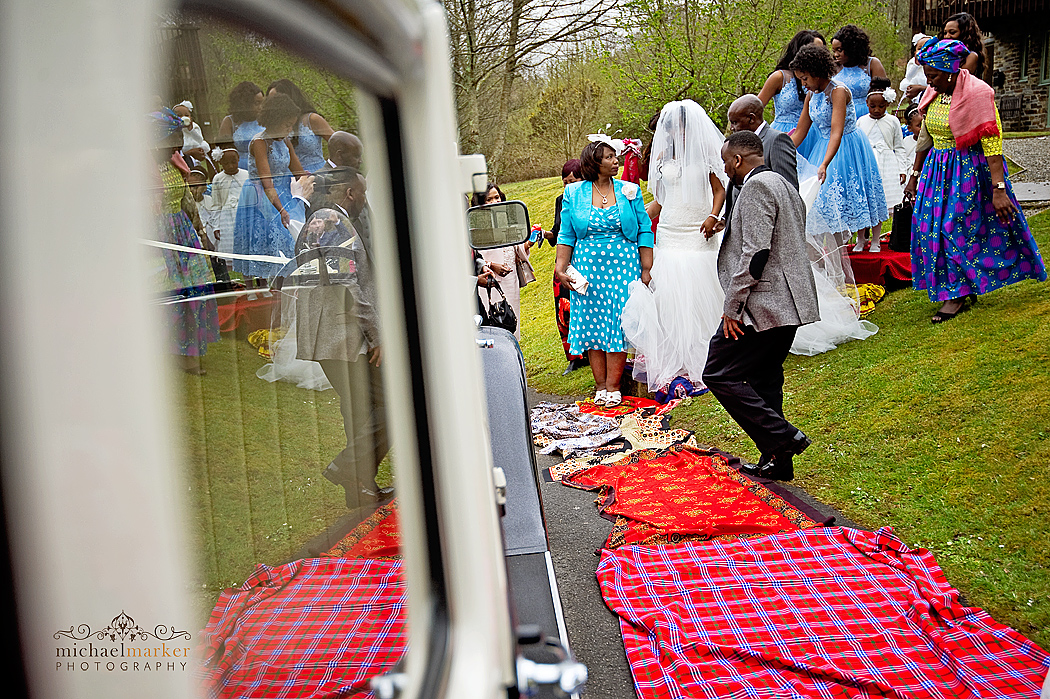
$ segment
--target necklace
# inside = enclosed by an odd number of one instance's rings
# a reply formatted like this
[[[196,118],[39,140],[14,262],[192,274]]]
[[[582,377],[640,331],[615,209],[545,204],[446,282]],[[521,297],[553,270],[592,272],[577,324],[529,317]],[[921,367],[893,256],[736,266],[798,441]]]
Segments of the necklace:
[[[601,196],[603,208],[608,204],[608,199],[606,195],[602,192],[600,188],[598,188],[596,181],[594,186],[598,191],[600,196]],[[611,187],[610,196],[612,193],[612,189]]]

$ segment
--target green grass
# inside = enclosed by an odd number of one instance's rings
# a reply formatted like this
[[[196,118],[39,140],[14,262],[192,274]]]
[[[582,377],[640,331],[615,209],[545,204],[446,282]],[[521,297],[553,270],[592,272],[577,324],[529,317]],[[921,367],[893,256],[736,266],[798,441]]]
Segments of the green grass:
[[[865,527],[892,526],[907,544],[931,549],[951,582],[974,604],[1050,649],[1050,319],[1048,285],[1028,281],[981,297],[974,309],[939,327],[928,322],[936,307],[924,293],[908,289],[890,292],[869,318],[881,328],[876,336],[815,357],[790,357],[785,365],[788,417],[815,441],[798,462],[796,484]],[[522,292],[522,343],[531,386],[545,393],[582,396],[594,390],[590,372],[584,369],[562,378],[565,361],[554,321],[549,280],[553,267],[553,252],[546,246],[532,257],[539,281]],[[687,401],[674,411],[673,426],[695,430],[699,441],[754,460],[759,456],[752,444],[710,394]],[[560,182],[554,178],[507,185],[507,196],[527,202],[533,220],[549,227]],[[1042,250],[1050,250],[1050,214],[1039,214],[1030,223]]]
[[[210,346],[203,362],[208,374],[200,378],[179,372],[172,377],[180,391],[183,443],[191,510],[194,514],[191,535],[198,577],[194,590],[202,623],[223,588],[241,585],[258,563],[277,564],[294,555],[305,543],[346,512],[343,490],[321,477],[321,469],[347,444],[335,390],[319,392],[304,390],[286,382],[267,383],[254,374],[266,361],[245,341],[228,336]]]
[[[1003,132],[1003,139],[1013,139],[1026,138],[1041,137],[1050,135],[1050,131],[1042,131],[1014,132]]]

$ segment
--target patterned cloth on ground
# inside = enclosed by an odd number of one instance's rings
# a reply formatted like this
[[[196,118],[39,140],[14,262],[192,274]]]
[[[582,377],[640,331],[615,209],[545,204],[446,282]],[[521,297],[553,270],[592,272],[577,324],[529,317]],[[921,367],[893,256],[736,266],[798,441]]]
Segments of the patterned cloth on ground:
[[[984,610],[964,606],[928,550],[908,548],[888,527],[876,533],[840,528],[818,528],[758,538],[652,547],[633,546],[603,552],[597,575],[606,604],[620,617],[621,630],[639,698],[674,697],[907,697],[911,699],[1037,697],[1050,664],[1049,654],[1017,632],[994,621]]]
[[[400,558],[400,536],[397,512],[399,502],[395,499],[382,505],[369,517],[359,524],[331,549],[323,555],[333,557],[389,559]]]
[[[885,296],[886,292],[885,287],[875,284],[860,284],[855,287],[850,289],[847,293],[857,301],[860,317],[865,317],[874,311],[876,304]]]
[[[400,562],[341,558],[302,559],[277,567],[261,565],[240,588],[224,590],[201,637],[197,655],[201,661],[199,679],[203,695],[213,699],[221,697],[282,697],[341,698],[370,696],[369,679],[392,668],[400,660],[407,646],[407,593]]]
[[[621,437],[618,420],[600,415],[583,413],[573,404],[539,403],[532,409],[530,418],[534,444],[540,448],[540,454],[549,454],[560,450],[565,457],[601,446]]]
[[[672,380],[668,385],[656,392],[655,397],[658,403],[667,403],[673,400],[677,401],[689,397],[695,397],[707,392],[708,388],[701,386],[697,387],[686,377],[680,376]]]
[[[676,444],[682,444],[693,448],[697,447],[695,436],[692,432],[686,430],[669,428],[667,416],[654,415],[646,416],[639,413],[633,413],[623,417],[620,423],[620,429],[623,436],[630,442],[632,449],[653,449],[666,448]]]
[[[629,396],[623,396],[620,405],[612,407],[597,406],[592,400],[577,401],[576,405],[581,412],[609,417],[620,417],[641,410],[651,410],[653,414],[662,415],[669,413],[681,400],[675,400],[665,403],[644,398]]]
[[[732,534],[770,533],[798,529],[798,524],[789,517],[781,507],[771,505],[772,493],[732,470],[721,455],[675,444],[667,449],[634,451],[612,464],[599,464],[564,477],[561,482],[570,486],[599,492],[601,501],[599,507],[605,515],[620,515],[652,525],[668,533],[705,535],[709,537]]]

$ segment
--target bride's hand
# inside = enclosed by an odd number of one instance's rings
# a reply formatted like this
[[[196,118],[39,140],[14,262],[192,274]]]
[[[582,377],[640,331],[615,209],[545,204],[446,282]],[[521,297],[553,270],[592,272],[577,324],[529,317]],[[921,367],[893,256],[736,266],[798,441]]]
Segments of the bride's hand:
[[[718,222],[716,216],[708,216],[702,224],[701,228],[705,239],[710,239],[717,232],[716,228]]]
[[[650,270],[644,270],[644,268],[641,272],[641,280],[644,285],[649,286],[651,279],[651,275]]]

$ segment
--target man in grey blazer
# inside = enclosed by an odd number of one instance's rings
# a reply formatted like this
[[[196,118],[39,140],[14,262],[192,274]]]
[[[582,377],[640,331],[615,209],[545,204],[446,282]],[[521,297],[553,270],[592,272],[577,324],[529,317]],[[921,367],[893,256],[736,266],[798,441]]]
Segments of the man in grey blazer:
[[[763,119],[763,106],[761,101],[756,95],[748,94],[738,98],[730,105],[727,115],[731,132],[748,131],[756,133],[762,139],[765,166],[784,177],[798,191],[797,158],[796,148],[788,135],[769,126]],[[727,188],[725,207],[725,224],[727,229],[731,226],[732,212],[740,188],[734,185]]]
[[[703,378],[708,388],[759,448],[762,456],[757,466],[742,468],[745,473],[775,480],[793,479],[793,457],[810,445],[810,440],[783,416],[783,364],[799,326],[819,320],[816,289],[805,247],[805,206],[798,193],[787,180],[764,165],[762,140],[752,132],[744,130],[732,134],[721,150],[726,173],[740,192],[718,254],[718,274],[726,295],[722,322],[710,343],[708,359]]]

